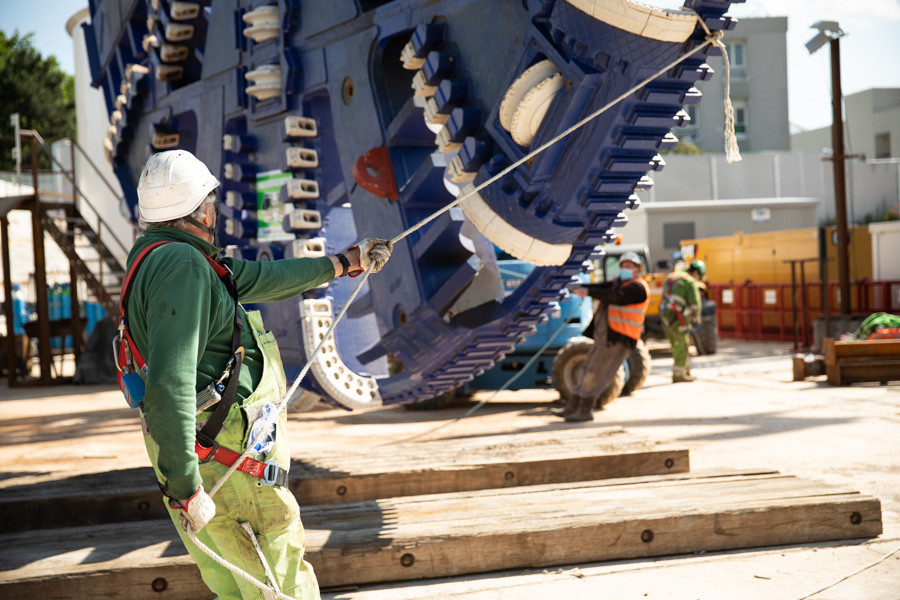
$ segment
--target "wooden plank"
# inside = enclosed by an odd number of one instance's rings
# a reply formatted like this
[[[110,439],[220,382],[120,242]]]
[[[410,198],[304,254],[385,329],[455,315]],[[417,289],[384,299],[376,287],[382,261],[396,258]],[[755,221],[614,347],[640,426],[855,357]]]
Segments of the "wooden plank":
[[[604,430],[584,429],[414,443],[358,449],[292,461],[290,487],[301,506],[356,501],[399,496],[624,477],[688,472],[690,455],[683,449],[667,449],[633,438],[619,429]],[[0,532],[157,519],[166,517],[162,498],[150,467],[98,473],[79,473],[64,478],[20,477],[0,481]]]
[[[835,340],[831,338],[825,338],[826,361],[844,358],[896,358],[900,357],[900,340],[894,339],[859,340],[845,341]]]
[[[311,507],[303,511],[308,547],[307,555],[324,587],[485,572],[500,569],[554,566],[608,560],[872,537],[882,532],[880,503],[877,499],[832,486],[775,473],[758,472],[746,474],[662,476],[438,494]],[[211,598],[167,520],[5,534],[0,537],[0,597],[166,599]]]
[[[825,362],[827,379],[830,385],[844,385],[863,382],[884,382],[900,380],[900,340],[875,340],[837,341],[832,338],[824,339]]]

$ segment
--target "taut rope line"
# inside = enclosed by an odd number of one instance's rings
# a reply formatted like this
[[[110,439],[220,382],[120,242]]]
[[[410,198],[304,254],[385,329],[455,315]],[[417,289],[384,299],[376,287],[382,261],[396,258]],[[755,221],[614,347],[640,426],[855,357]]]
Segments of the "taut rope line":
[[[726,80],[730,82],[727,70],[727,52],[724,45],[721,41],[723,34],[720,30],[713,34],[698,15],[697,19],[707,34],[706,40],[693,49],[659,70],[550,140],[513,163],[497,174],[393,238],[391,242],[396,243],[503,177],[568,136],[657,78],[710,45],[722,48],[726,63]],[[365,271],[354,289],[309,358],[283,399],[276,406],[276,412],[280,413],[293,396],[300,382],[310,369],[313,361],[324,345],[332,336],[336,326],[358,294],[371,272]],[[198,539],[193,531],[189,529],[188,534],[190,538],[202,551],[219,564],[261,589],[283,600],[297,600],[265,584],[218,555]],[[254,445],[251,440],[245,450],[208,493],[212,497],[236,470],[243,460],[249,456]],[[726,94],[726,125],[729,121],[728,117],[730,102]],[[263,439],[271,430],[258,433]],[[733,108],[731,125],[733,138]],[[250,531],[251,538],[255,540],[255,535]],[[270,568],[264,563],[267,572]]]

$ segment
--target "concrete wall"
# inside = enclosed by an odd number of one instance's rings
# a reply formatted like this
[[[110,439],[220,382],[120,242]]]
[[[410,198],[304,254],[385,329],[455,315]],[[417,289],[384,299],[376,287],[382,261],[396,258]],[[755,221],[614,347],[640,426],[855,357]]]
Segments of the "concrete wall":
[[[847,154],[864,154],[867,159],[892,158],[900,158],[900,88],[876,88],[845,96],[844,100],[845,120],[845,150]],[[791,148],[795,150],[820,152],[825,151],[830,153],[832,148],[831,126],[793,134],[791,138]],[[888,144],[883,148],[878,145],[879,135]]]
[[[98,216],[106,222],[111,231],[103,230],[102,237],[107,238],[111,233],[122,245],[109,244],[110,249],[123,264],[134,239],[136,230],[124,210],[121,189],[109,163],[103,145],[103,140],[109,125],[102,91],[92,87],[85,42],[81,24],[90,20],[89,10],[85,8],[74,15],[67,21],[66,28],[72,38],[75,54],[75,87],[77,140],[87,157],[76,151],[75,161],[76,181],[81,192],[94,210],[79,202],[79,208],[87,221],[96,229]]]
[[[892,221],[894,222],[876,223],[869,225],[869,230],[872,236],[873,277],[877,280],[900,281],[900,239],[900,221]]]
[[[740,151],[788,150],[790,146],[788,112],[787,53],[786,47],[787,17],[741,19],[737,28],[725,37],[728,44],[743,43],[744,68],[742,73],[736,66],[732,69],[731,98],[736,106],[747,106],[747,131],[738,135]],[[724,112],[723,108],[725,77],[723,57],[711,57],[708,62],[716,74],[712,81],[698,82],[697,87],[703,94],[703,99],[695,109],[696,123],[685,128],[676,128],[673,133],[680,138],[691,138],[703,152],[724,153]]]
[[[625,243],[647,244],[654,266],[660,260],[671,260],[673,252],[680,250],[680,241],[684,239],[713,237],[730,235],[738,231],[746,233],[764,232],[815,227],[818,200],[810,198],[784,198],[778,199],[765,198],[724,201],[714,200],[646,203],[636,210],[628,213],[629,224],[620,231]]]
[[[819,199],[816,221],[803,226],[814,226],[833,220],[835,216],[832,163],[818,153],[796,152],[766,152],[744,155],[743,161],[729,165],[722,155],[687,156],[683,155],[666,155],[666,169],[653,175],[655,184],[649,191],[638,194],[645,205],[662,202],[695,200],[707,198],[714,200],[797,197]],[[881,220],[893,210],[900,208],[900,159],[867,161],[851,161],[847,163],[847,204],[848,220],[852,223],[863,223],[873,220]]]

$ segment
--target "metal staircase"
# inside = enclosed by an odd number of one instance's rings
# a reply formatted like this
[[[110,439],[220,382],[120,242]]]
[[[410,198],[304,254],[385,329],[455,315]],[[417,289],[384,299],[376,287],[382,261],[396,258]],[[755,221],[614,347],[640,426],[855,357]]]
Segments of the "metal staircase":
[[[0,228],[2,232],[2,253],[4,297],[11,298],[11,276],[9,242],[9,221],[6,216],[11,209],[31,212],[34,265],[35,311],[38,318],[24,324],[25,336],[6,335],[0,344],[10,387],[29,385],[44,385],[71,381],[54,362],[54,358],[73,353],[77,362],[85,341],[78,282],[85,281],[89,298],[96,299],[110,317],[118,319],[118,299],[128,248],[103,218],[75,182],[76,150],[116,198],[121,195],[105,178],[78,144],[71,139],[71,170],[60,163],[40,135],[36,131],[21,129],[19,135],[31,148],[31,189],[27,193],[3,198],[0,204]],[[44,249],[45,233],[51,237],[66,257],[69,264],[70,315],[60,319],[51,312],[48,294],[46,257]],[[41,151],[58,167],[56,173],[66,178],[71,186],[71,193],[60,193],[39,189],[37,165]],[[31,376],[29,340],[37,340],[37,357],[40,373],[38,377]],[[69,335],[72,342],[71,348],[53,346],[50,339]],[[14,321],[12,302],[3,302],[3,313],[8,324]]]
[[[103,307],[107,314],[116,320],[119,316],[118,300],[125,269],[117,255],[124,258],[128,250],[120,241],[77,185],[74,176],[75,151],[79,152],[108,188],[116,195],[115,189],[106,180],[85,152],[74,140],[70,140],[73,149],[71,170],[66,170],[53,155],[42,138],[35,133],[40,149],[59,167],[59,171],[68,181],[73,188],[72,201],[56,202],[41,201],[39,205],[42,228],[54,241],[69,260],[74,274],[85,282],[89,291]]]
[[[95,230],[81,214],[75,205],[64,203],[45,203],[41,205],[42,210],[41,221],[43,230],[48,233],[69,260],[78,278],[84,281],[90,291],[108,314],[114,318],[119,318],[118,300],[124,268]]]

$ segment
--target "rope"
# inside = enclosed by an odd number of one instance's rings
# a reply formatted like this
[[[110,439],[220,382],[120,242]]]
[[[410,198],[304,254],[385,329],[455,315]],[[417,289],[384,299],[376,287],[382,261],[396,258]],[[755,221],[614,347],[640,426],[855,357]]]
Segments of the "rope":
[[[493,392],[490,396],[480,402],[460,416],[455,419],[416,435],[404,439],[391,441],[379,445],[392,445],[396,443],[404,443],[412,441],[437,431],[464,419],[489,402],[499,393],[509,388],[520,376],[524,374],[535,361],[539,358],[555,339],[569,324],[566,318],[548,339],[544,345],[527,361],[523,367],[498,389]],[[584,299],[582,298],[579,303],[575,312],[581,309]]]
[[[742,160],[736,138],[734,120],[734,111],[730,96],[731,81],[729,56],[725,45],[722,41],[725,32],[721,30],[713,32],[709,29],[702,17],[692,9],[684,7],[684,10],[689,10],[695,14],[699,23],[707,35],[706,39],[708,43],[720,49],[723,55],[725,74],[724,108],[725,118],[724,130],[726,162],[730,164]]]
[[[261,590],[269,593],[282,600],[298,600],[281,592],[255,578],[255,577],[224,559],[197,538],[195,533],[192,530],[188,529],[187,533],[192,542],[202,551],[219,564],[234,574],[254,585]],[[256,539],[250,530],[251,538]],[[266,565],[266,570],[269,570]]]
[[[271,588],[277,594],[281,594],[281,591],[277,583],[277,581],[263,553],[256,536],[252,529],[252,525],[248,522],[242,522],[241,526],[249,536],[259,557],[264,569]]]
[[[883,562],[895,554],[900,550],[900,545],[894,549],[875,561],[868,564],[840,578],[835,581],[804,596],[798,598],[795,600],[806,600],[837,585],[842,582],[858,574]]]
[[[645,79],[550,140],[513,163],[500,172],[395,237],[390,242],[396,243],[474,195],[557,143],[599,116],[607,110],[633,94],[652,81],[712,44],[722,48],[727,60],[727,54],[721,41],[723,33],[717,30],[713,35],[698,14],[698,20],[707,34],[706,40],[696,47]],[[309,358],[283,399],[276,406],[276,412],[281,413],[292,398],[300,382],[308,372],[316,355],[332,336],[336,326],[358,294],[372,271],[365,271],[356,286]],[[218,563],[260,588],[275,594],[284,600],[294,600],[264,584],[222,558],[198,540],[192,531],[187,533],[200,549]],[[212,497],[251,453],[254,444],[250,444],[207,494]],[[462,419],[494,396],[492,395],[457,420]],[[507,383],[508,387],[521,372]],[[730,104],[729,100],[726,105],[726,117]],[[267,432],[263,431],[259,434],[264,437]],[[506,388],[502,387],[494,395]],[[536,360],[537,355],[531,360]]]
[[[607,110],[633,94],[660,76],[699,52],[707,46],[714,43],[712,33],[703,43],[653,74],[567,129],[555,137],[519,159],[494,176],[485,181],[439,210],[403,232],[391,240],[395,243],[476,194],[557,143],[599,116]],[[710,31],[698,16],[698,18],[705,30]]]

